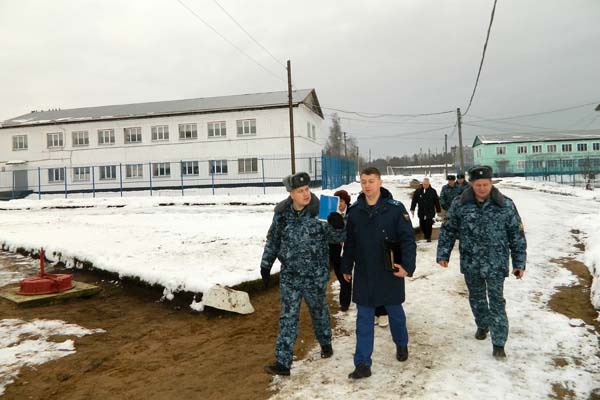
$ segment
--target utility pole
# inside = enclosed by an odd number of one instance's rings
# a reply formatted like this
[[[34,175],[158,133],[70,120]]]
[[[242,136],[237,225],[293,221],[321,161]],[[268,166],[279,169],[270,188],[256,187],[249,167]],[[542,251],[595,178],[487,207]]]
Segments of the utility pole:
[[[461,112],[460,108],[457,108],[457,121],[459,140],[459,144],[460,166],[460,173],[464,174],[464,165],[463,148],[462,133]]]
[[[346,160],[348,158],[347,153],[347,134],[344,130],[343,134],[344,146],[344,156]]]
[[[359,152],[359,148],[357,145],[356,150],[356,158],[357,174],[360,173],[360,163]]]
[[[448,166],[447,151],[448,153],[447,144],[447,134],[445,134],[445,144],[444,151],[445,169],[445,175],[449,174],[448,173]]]
[[[288,103],[289,111],[290,133],[290,137],[291,159],[291,173],[295,175],[295,157],[294,134],[293,109],[292,93],[291,72],[291,64],[290,60],[287,60],[288,89]]]
[[[370,166],[371,162],[371,150],[369,147],[369,153],[368,153],[369,155],[368,159],[369,163]]]

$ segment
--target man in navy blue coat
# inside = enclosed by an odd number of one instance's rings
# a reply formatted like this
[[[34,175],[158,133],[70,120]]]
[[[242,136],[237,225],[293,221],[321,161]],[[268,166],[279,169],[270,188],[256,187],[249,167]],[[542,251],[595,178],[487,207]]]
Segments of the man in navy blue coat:
[[[357,305],[358,312],[356,326],[357,341],[354,359],[355,369],[348,377],[354,379],[366,378],[371,375],[372,356],[374,341],[374,326],[373,321],[376,306],[385,306],[388,312],[392,337],[397,348],[396,356],[399,361],[406,361],[408,357],[408,334],[406,326],[406,318],[402,305],[405,299],[404,278],[412,275],[415,269],[416,247],[414,232],[408,213],[402,203],[394,199],[389,191],[383,188],[380,173],[376,168],[371,167],[362,171],[360,176],[362,192],[355,203],[348,209],[347,234],[342,262],[342,269],[345,280],[350,281],[354,270],[353,300]],[[394,243],[395,254],[394,259],[394,271],[390,268],[391,264],[386,262],[384,258],[390,256],[386,249],[385,242]]]

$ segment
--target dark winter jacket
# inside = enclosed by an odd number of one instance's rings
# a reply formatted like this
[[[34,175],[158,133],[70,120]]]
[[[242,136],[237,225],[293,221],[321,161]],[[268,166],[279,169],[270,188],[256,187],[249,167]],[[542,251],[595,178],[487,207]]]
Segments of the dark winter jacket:
[[[381,187],[381,195],[376,205],[371,208],[367,205],[365,195],[361,194],[358,199],[348,210],[347,238],[344,244],[344,252],[342,262],[342,270],[344,274],[351,274],[354,268],[353,301],[358,304],[370,307],[375,307],[383,305],[395,305],[403,303],[405,299],[404,278],[395,277],[392,272],[385,268],[384,259],[384,240],[400,242],[402,253],[400,263],[411,277],[415,269],[416,247],[414,232],[408,213],[401,202],[394,200],[390,192]]]
[[[334,230],[327,222],[318,220],[319,199],[312,193],[310,204],[300,211],[293,210],[291,197],[283,201],[275,207],[275,212],[271,226],[269,230],[261,262],[261,268],[270,270],[276,258],[281,262],[280,283],[298,287],[310,287],[316,285],[323,287],[329,279],[328,254],[330,242],[338,243],[345,240],[345,229]]]
[[[513,202],[510,198],[502,195],[494,186],[490,195],[482,204],[478,204],[472,188],[467,188],[460,197],[455,199],[445,216],[446,220],[443,224],[438,240],[437,261],[443,260],[448,261],[456,240],[459,239],[460,266],[462,274],[477,274],[481,276],[497,277],[508,276],[509,272],[509,251],[512,258],[512,268],[525,269],[526,265],[526,240],[521,219]]]
[[[417,215],[422,219],[434,219],[436,212],[440,214],[441,210],[439,200],[436,190],[431,187],[425,190],[423,186],[422,186],[416,190],[413,195],[410,210],[413,212],[418,204],[418,211]]]

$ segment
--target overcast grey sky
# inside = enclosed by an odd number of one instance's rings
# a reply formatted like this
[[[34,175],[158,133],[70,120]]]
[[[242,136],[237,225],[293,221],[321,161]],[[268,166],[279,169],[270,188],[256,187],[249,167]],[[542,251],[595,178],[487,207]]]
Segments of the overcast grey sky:
[[[315,88],[326,115],[333,112],[330,108],[378,114],[404,114],[466,109],[474,84],[494,0],[394,0],[386,1],[276,0],[181,0],[199,16],[270,71],[266,71],[222,39],[175,0],[52,0],[0,0],[0,121],[38,109],[67,108],[287,90],[285,69],[251,40],[217,5],[221,5],[280,61],[291,60],[295,88]],[[480,122],[476,120],[541,112],[600,101],[600,0],[499,0],[481,78],[471,110],[464,121],[465,144],[471,144],[475,134],[553,130],[600,129],[600,112],[594,112],[594,105],[534,117]],[[444,133],[449,135],[449,147],[459,140],[453,129],[457,114],[417,118],[381,117],[339,113],[344,131],[357,138],[362,154],[371,149],[373,158],[443,148]]]

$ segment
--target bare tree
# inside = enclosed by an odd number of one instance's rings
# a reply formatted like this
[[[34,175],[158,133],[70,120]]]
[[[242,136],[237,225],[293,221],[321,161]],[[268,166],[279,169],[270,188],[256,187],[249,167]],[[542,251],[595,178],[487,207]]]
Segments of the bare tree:
[[[332,124],[327,142],[325,146],[325,154],[339,157],[344,155],[344,151],[343,134],[340,122],[340,119],[336,112],[332,116]]]

